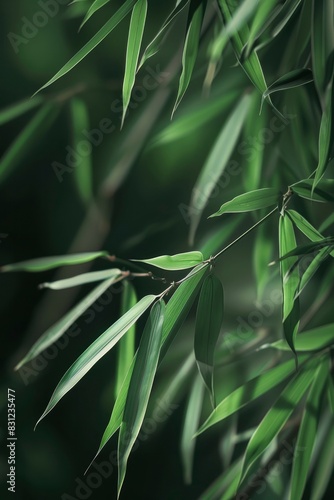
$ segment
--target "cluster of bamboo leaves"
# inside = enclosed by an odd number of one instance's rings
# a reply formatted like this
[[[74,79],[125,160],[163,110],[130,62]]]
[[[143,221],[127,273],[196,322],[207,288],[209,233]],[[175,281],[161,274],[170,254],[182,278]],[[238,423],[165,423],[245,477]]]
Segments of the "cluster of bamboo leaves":
[[[294,455],[287,496],[293,500],[301,499],[312,472],[311,499],[320,499],[326,489],[331,475],[330,467],[324,472],[320,465],[333,461],[334,438],[333,427],[334,396],[331,350],[334,340],[334,324],[323,324],[308,330],[302,322],[301,295],[320,268],[326,268],[315,296],[314,313],[330,296],[334,274],[334,238],[331,234],[334,220],[332,211],[316,226],[310,222],[313,205],[321,204],[326,207],[334,202],[333,151],[334,8],[332,0],[219,0],[215,1],[181,0],[170,2],[170,12],[146,47],[143,43],[151,1],[147,0],[126,0],[98,31],[32,98],[9,107],[0,113],[0,123],[4,124],[37,107],[36,113],[6,152],[0,163],[0,182],[19,167],[27,151],[34,148],[57,117],[60,107],[59,99],[40,93],[74,68],[129,15],[130,20],[124,70],[122,126],[126,116],[137,74],[150,58],[158,54],[177,20],[185,16],[185,32],[180,34],[181,49],[179,79],[168,84],[175,95],[175,103],[170,111],[173,116],[192,81],[200,53],[206,70],[202,74],[204,90],[210,97],[192,105],[154,136],[143,139],[153,148],[163,147],[188,136],[222,114],[227,116],[194,183],[189,205],[189,242],[194,245],[198,228],[214,188],[223,174],[241,139],[266,129],[272,116],[284,122],[293,95],[296,117],[286,126],[290,129],[266,148],[258,148],[243,164],[243,187],[229,199],[222,190],[220,207],[209,217],[220,218],[221,226],[195,250],[128,262],[128,270],[120,269],[106,251],[43,258],[2,266],[1,272],[19,271],[36,272],[103,259],[107,262],[106,270],[90,272],[40,285],[55,290],[99,282],[90,292],[42,335],[15,369],[30,362],[52,344],[115,282],[124,283],[120,317],[87,348],[68,369],[56,387],[40,420],[44,418],[102,357],[116,346],[118,354],[114,407],[98,449],[98,454],[118,430],[119,492],[124,481],[128,460],[144,420],[159,367],[196,300],[197,310],[190,358],[175,380],[175,393],[182,387],[187,387],[192,376],[181,447],[186,481],[191,482],[196,438],[214,425],[227,443],[223,472],[201,497],[228,499],[247,488],[254,472],[279,449],[282,438],[287,435],[292,416],[297,415],[297,448],[305,451]],[[270,367],[263,366],[236,387],[232,382],[215,380],[215,366],[230,363],[230,354],[224,350],[224,290],[217,272],[224,254],[250,232],[255,232],[254,261],[260,299],[271,276],[279,267],[283,300],[281,325],[276,326],[276,337],[263,339],[255,333],[254,338],[237,343],[236,356],[259,349],[272,353]],[[243,409],[268,392],[277,398],[254,429],[245,437],[237,433],[237,417]],[[74,143],[79,140],[80,131],[88,127],[89,113],[83,97],[69,97]],[[92,158],[88,157],[76,173],[79,193],[87,203],[94,198]],[[132,278],[143,277],[149,285],[154,273],[163,274],[165,284],[159,295],[149,294],[138,300]],[[262,61],[284,33],[292,48],[279,56],[279,65],[266,73]],[[82,28],[99,9],[105,8],[108,0],[89,2],[72,2],[68,9],[80,6],[76,15],[83,15]],[[236,80],[229,77],[225,58],[238,64]],[[254,219],[246,232],[239,230],[244,212]],[[143,314],[148,316],[143,332],[136,332],[135,324]],[[171,270],[185,273],[176,283],[169,278]],[[241,455],[234,452],[237,442],[246,444]],[[277,238],[268,238],[268,230],[275,225]],[[140,143],[134,153],[133,163],[141,148]],[[231,240],[238,228],[239,236]],[[205,402],[209,396],[211,410]]]

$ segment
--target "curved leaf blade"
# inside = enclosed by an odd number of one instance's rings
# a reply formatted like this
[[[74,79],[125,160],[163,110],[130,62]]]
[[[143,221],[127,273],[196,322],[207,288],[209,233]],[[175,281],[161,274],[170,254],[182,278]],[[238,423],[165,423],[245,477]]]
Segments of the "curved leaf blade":
[[[40,105],[44,102],[44,98],[41,96],[35,96],[34,98],[26,99],[22,100],[18,102],[8,106],[0,111],[0,126],[24,114],[34,108]]]
[[[334,323],[325,325],[309,330],[305,332],[301,332],[296,338],[295,347],[296,351],[303,352],[307,352],[321,350],[334,343]],[[290,347],[284,339],[283,339],[276,342],[262,346],[262,348],[271,347],[282,350],[289,351]]]
[[[253,211],[273,206],[278,203],[279,194],[276,189],[272,188],[262,188],[242,194],[223,204],[218,211],[209,217],[214,217],[219,216],[225,213],[237,213]]]
[[[81,30],[84,25],[95,13],[110,1],[111,0],[94,0],[93,4],[90,6],[80,26],[79,30]]]
[[[312,179],[306,179],[301,181],[294,185],[290,186],[291,190],[299,196],[306,199],[313,201],[324,202],[334,202],[334,179],[320,179],[312,191],[313,183]]]
[[[308,84],[313,81],[313,74],[311,70],[307,68],[302,68],[300,69],[296,69],[284,75],[277,79],[274,83],[270,85],[262,95],[262,100],[266,99],[270,95],[275,92],[286,90]]]
[[[201,252],[197,251],[193,251],[172,255],[173,256],[165,255],[161,256],[150,259],[131,259],[137,262],[142,262],[162,269],[171,271],[178,270],[188,269],[189,268],[194,267],[203,262],[204,258]]]
[[[85,273],[75,276],[71,278],[64,279],[52,282],[46,282],[39,285],[39,288],[48,288],[54,290],[60,290],[85,284],[97,281],[101,281],[112,278],[116,279],[124,273],[119,269],[107,269],[107,270]]]

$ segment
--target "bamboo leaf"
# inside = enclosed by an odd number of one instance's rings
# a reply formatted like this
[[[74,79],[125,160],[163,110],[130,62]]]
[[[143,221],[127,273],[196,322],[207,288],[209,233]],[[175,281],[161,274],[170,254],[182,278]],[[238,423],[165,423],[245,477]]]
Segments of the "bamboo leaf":
[[[221,131],[209,155],[193,189],[191,198],[189,211],[190,219],[190,228],[189,241],[193,243],[196,231],[201,218],[202,213],[210,197],[212,191],[217,183],[225,168],[237,142],[239,136],[250,105],[250,94],[243,97],[228,118]]]
[[[291,478],[290,500],[301,500],[303,495],[308,475],[311,457],[315,441],[320,410],[320,406],[323,392],[327,380],[329,369],[329,359],[327,355],[322,358],[316,372],[307,398],[306,405],[297,438],[296,449],[300,451],[294,455]]]
[[[297,212],[293,210],[287,210],[286,212],[289,216],[293,222],[304,235],[312,241],[316,242],[324,239],[324,236],[311,225],[302,215]],[[334,250],[329,254],[334,258]]]
[[[59,320],[53,325],[45,331],[42,335],[34,344],[23,359],[19,362],[15,368],[17,371],[21,366],[35,358],[43,351],[59,339],[92,304],[117,280],[117,274],[104,281],[96,287],[83,299],[71,309]]]
[[[319,182],[312,191],[313,182],[312,179],[306,179],[291,186],[290,185],[290,189],[299,196],[306,199],[313,201],[324,202],[334,202],[334,179],[320,179]]]
[[[93,366],[110,350],[131,327],[156,299],[156,295],[148,295],[144,297],[124,315],[120,318],[93,342],[79,357],[66,372],[61,379],[52,395],[50,400],[46,408],[36,425],[50,412],[66,393],[70,391]]]
[[[198,251],[194,251],[190,252],[182,253],[169,256],[170,255],[165,255],[149,259],[132,259],[133,261],[146,263],[162,269],[171,271],[174,270],[181,270],[197,266],[199,264],[204,260],[202,253]]]
[[[192,475],[194,456],[196,441],[193,437],[194,433],[197,431],[202,409],[204,394],[204,387],[201,378],[197,375],[191,388],[184,421],[181,440],[181,453],[183,465],[184,477],[185,484],[191,484],[192,480]]]
[[[321,265],[327,258],[330,254],[332,247],[326,247],[320,250],[303,274],[300,281],[298,292],[296,296],[299,296],[302,292],[311,279],[318,270]]]
[[[315,82],[321,102],[323,100],[327,85],[329,82],[329,77],[332,71],[329,67],[331,53],[334,49],[334,28],[333,21],[334,13],[333,2],[330,0],[313,0],[312,25],[311,35],[312,49],[312,63]]]
[[[297,246],[290,251],[280,257],[276,262],[280,262],[291,257],[296,256],[303,256],[320,250],[334,245],[334,237],[327,237],[320,240],[320,241]]]
[[[268,207],[273,206],[278,203],[279,194],[276,189],[272,188],[262,188],[242,194],[242,195],[237,196],[230,201],[223,204],[218,211],[209,217],[214,217],[219,216],[225,213],[233,213],[246,212],[253,211]]]
[[[46,282],[39,285],[39,288],[47,288],[55,290],[60,290],[85,284],[97,281],[102,281],[114,277],[115,279],[119,277],[123,274],[121,270],[117,269],[107,269],[107,270],[85,273],[78,275],[74,277],[56,281],[50,283]]]
[[[111,0],[94,0],[94,1],[89,8],[80,26],[79,30],[81,30],[85,23],[100,9],[110,1]]]
[[[187,26],[187,31],[182,58],[182,73],[180,78],[178,92],[172,115],[173,116],[183,97],[189,85],[196,62],[199,44],[202,25],[206,7],[206,0],[191,0],[189,10]]]
[[[248,444],[245,454],[242,473],[242,481],[252,465],[261,455],[281,430],[311,384],[317,369],[319,363],[318,359],[313,359],[304,366],[292,379],[287,385],[275,403],[267,413],[254,433]]]
[[[125,405],[122,423],[120,429],[118,445],[118,496],[119,496],[125,476],[128,459],[132,448],[137,438],[144,419],[158,364],[161,344],[161,339],[165,310],[165,305],[163,301],[159,300],[153,306],[142,336],[133,370]]]
[[[20,116],[34,108],[40,105],[44,102],[44,98],[40,96],[36,96],[33,98],[25,99],[9,106],[1,110],[0,111],[0,126]]]
[[[119,9],[105,24],[72,58],[44,85],[35,93],[37,93],[51,85],[70,71],[79,63],[98,45],[104,40],[123,19],[131,10],[138,0],[126,0]]]
[[[333,416],[334,414],[334,386],[332,376],[330,372],[328,375],[327,393],[330,409]]]
[[[246,47],[245,53],[245,57],[248,58],[250,54],[256,40],[262,32],[263,28],[268,20],[274,9],[277,5],[277,0],[267,0],[261,3],[261,8],[257,9],[251,24],[250,26],[247,44]]]
[[[302,69],[297,69],[290,72],[277,79],[274,83],[270,85],[262,95],[262,102],[270,95],[275,92],[286,90],[308,84],[313,81],[313,75],[311,70],[307,68],[300,68]]]
[[[107,251],[101,251],[97,252],[89,252],[77,254],[71,254],[60,256],[44,257],[42,258],[29,260],[3,266],[0,269],[3,272],[21,271],[32,272],[40,272],[67,265],[74,265],[89,262],[96,259],[101,257],[105,257],[109,255]]]
[[[249,381],[235,390],[220,402],[200,428],[198,434],[202,433],[215,424],[225,419],[259,397],[271,390],[285,380],[295,372],[295,364],[293,360],[284,362]],[[300,358],[302,362],[309,358],[304,356]]]
[[[76,184],[80,196],[84,203],[88,203],[93,198],[93,182],[92,159],[91,154],[80,154],[80,163],[77,164],[74,170]],[[89,117],[87,108],[83,100],[79,98],[73,98],[70,103],[71,109],[72,130],[73,138],[73,146],[74,150],[77,150],[79,144],[82,139],[82,132],[89,129]]]
[[[330,481],[333,472],[334,452],[334,426],[331,425],[320,454],[316,464],[315,470],[312,483],[310,500],[317,500],[325,498],[326,490]]]
[[[117,369],[115,387],[115,398],[116,400],[121,390],[124,380],[125,380],[135,354],[135,324],[128,331],[126,335],[121,338],[118,344],[117,361]],[[121,304],[121,314],[122,316],[133,307],[137,302],[137,298],[135,289],[131,283],[127,281],[124,281],[124,286]]]
[[[296,351],[303,352],[307,352],[321,350],[334,343],[334,324],[328,324],[309,330],[305,332],[301,332],[296,338],[295,347]],[[290,350],[290,348],[286,341],[283,339],[276,342],[262,346],[262,348],[269,347],[274,347],[272,348],[288,351]]]
[[[213,383],[214,361],[214,354],[217,341],[219,336],[224,314],[224,293],[222,285],[219,279],[214,275],[210,274],[205,278],[201,290],[197,310],[195,335],[194,344],[195,356],[199,371],[203,380],[209,391],[213,407],[215,405],[214,390]]]
[[[122,126],[123,126],[131,96],[132,91],[135,81],[139,54],[142,42],[142,39],[146,21],[147,9],[147,0],[138,0],[135,5],[132,12],[129,30],[127,46],[125,74],[123,82],[123,103]]]
[[[39,110],[15,139],[4,154],[0,161],[0,182],[3,182],[18,166],[23,163],[29,153],[42,138],[52,125],[59,113],[60,107],[53,103],[47,103]]]

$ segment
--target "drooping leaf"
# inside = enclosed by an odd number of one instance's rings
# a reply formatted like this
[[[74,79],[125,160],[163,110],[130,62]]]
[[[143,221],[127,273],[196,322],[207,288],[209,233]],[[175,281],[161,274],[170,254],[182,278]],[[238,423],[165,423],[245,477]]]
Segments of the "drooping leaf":
[[[319,96],[322,102],[330,76],[333,70],[329,67],[330,57],[334,49],[334,32],[333,19],[334,13],[333,2],[330,0],[313,0],[312,25],[311,35],[312,47],[312,62],[314,77]]]
[[[52,282],[46,282],[39,285],[39,288],[47,288],[55,290],[60,290],[72,287],[79,286],[83,284],[99,281],[105,280],[113,277],[116,279],[122,275],[122,271],[119,269],[107,269],[107,270],[85,273],[75,276],[71,278],[64,279]]]
[[[196,230],[200,221],[202,213],[209,199],[212,192],[224,170],[232,153],[237,141],[250,105],[250,95],[246,94],[230,115],[223,127],[209,155],[193,189],[190,204],[189,213],[191,222],[189,240],[193,243]]]
[[[330,254],[332,247],[325,247],[319,251],[305,271],[302,276],[300,282],[298,292],[296,296],[299,296],[302,292],[311,279],[318,270],[321,265],[327,258]]]
[[[60,106],[54,103],[47,103],[39,110],[15,139],[1,158],[0,163],[0,182],[3,182],[18,166],[23,163],[29,153],[41,140],[45,134],[52,125],[58,115],[60,110]]]
[[[218,277],[210,273],[204,280],[201,290],[197,309],[194,345],[195,356],[199,371],[204,382],[210,393],[212,403],[215,407],[214,389],[213,384],[214,360],[214,354],[217,341],[219,336],[224,314],[224,294],[222,285]]]
[[[286,386],[277,400],[265,416],[257,428],[249,442],[245,454],[242,473],[242,480],[250,468],[257,458],[259,458],[272,441],[279,433],[311,384],[316,372],[319,363],[319,359],[313,359],[303,366]]]
[[[113,324],[90,345],[79,357],[66,372],[61,379],[52,395],[50,400],[46,408],[36,425],[50,412],[66,393],[70,391],[81,379],[120,339],[148,308],[157,297],[154,295],[148,295],[144,297],[124,315]]]
[[[80,154],[80,162],[77,163],[74,169],[74,176],[79,195],[84,203],[91,201],[93,194],[93,182],[92,161],[91,152],[86,154]],[[78,146],[83,137],[82,132],[89,129],[89,120],[88,111],[83,100],[77,97],[76,97],[71,100],[70,104],[71,108],[72,134],[73,136],[73,147],[76,152]]]
[[[44,98],[41,96],[36,96],[33,98],[25,99],[9,106],[1,110],[0,111],[0,126],[20,116],[34,108],[40,105],[44,102]]]
[[[326,383],[330,366],[327,354],[321,360],[318,367],[306,401],[306,405],[299,430],[296,445],[296,449],[301,451],[295,454],[292,467],[290,497],[291,500],[301,500],[303,495],[308,475],[311,457],[315,441],[317,428],[320,412],[320,405],[323,393]]]
[[[327,237],[320,240],[320,241],[297,246],[290,251],[283,255],[281,255],[277,262],[282,261],[291,257],[296,256],[303,256],[320,250],[328,247],[332,247],[334,244],[334,237]]]
[[[328,324],[309,330],[305,332],[301,332],[296,338],[295,347],[296,351],[305,352],[321,350],[330,345],[334,343],[334,324]],[[290,348],[286,341],[283,339],[270,344],[263,345],[262,348],[271,347],[277,349],[288,351],[290,350]]]
[[[23,359],[19,362],[15,368],[17,371],[21,366],[35,358],[43,351],[59,339],[92,304],[118,279],[116,275],[105,281],[96,287],[83,299],[71,309],[59,320],[49,328],[42,335],[34,344]]]
[[[115,387],[115,400],[117,398],[130,367],[135,354],[135,324],[128,331],[120,340],[117,347],[118,350],[117,355],[117,369]],[[135,289],[131,283],[127,281],[124,281],[124,286],[121,303],[121,314],[122,316],[134,306],[137,302],[137,298]]]
[[[275,92],[286,90],[308,84],[313,81],[313,75],[311,70],[307,68],[302,68],[300,69],[296,69],[284,75],[277,79],[274,83],[270,85],[262,95],[262,100],[264,100],[270,95]]]
[[[125,476],[127,466],[127,462],[132,448],[137,438],[144,419],[158,364],[161,344],[161,339],[165,310],[165,305],[163,301],[159,300],[153,306],[144,330],[138,350],[130,383],[125,405],[118,443],[118,495],[119,495]]]
[[[223,204],[218,211],[209,217],[214,217],[219,216],[225,213],[233,213],[246,212],[253,211],[268,207],[273,206],[278,203],[279,194],[276,189],[272,188],[262,188],[242,194],[242,195],[237,196],[230,201]]]
[[[242,49],[244,50],[246,60],[248,58],[254,45],[255,41],[259,36],[262,32],[263,28],[270,17],[274,9],[277,5],[277,0],[267,0],[261,3],[261,8],[258,4],[257,7],[254,17],[250,25],[249,33],[246,48]]]
[[[204,387],[201,379],[198,375],[195,379],[190,391],[182,433],[181,442],[181,455],[183,464],[184,478],[185,484],[191,484],[192,480],[192,476],[194,456],[196,441],[193,437],[195,432],[197,431],[202,409],[204,393]]]
[[[126,0],[119,9],[105,24],[64,66],[45,84],[35,93],[37,93],[51,85],[70,71],[79,63],[100,43],[104,40],[123,19],[131,10],[138,0]]]
[[[204,260],[202,253],[198,251],[191,251],[193,252],[188,252],[177,254],[171,256],[167,255],[157,257],[149,259],[131,259],[137,262],[141,262],[152,265],[161,269],[172,271],[173,270],[181,270],[186,269],[197,266],[199,264]]]
[[[180,78],[178,92],[172,115],[173,115],[181,101],[189,85],[196,62],[200,38],[201,30],[207,2],[206,0],[190,0],[190,4],[188,17],[186,38],[185,41],[182,58],[182,72]]]
[[[13,264],[9,264],[1,267],[0,270],[3,272],[19,271],[34,272],[40,272],[67,265],[74,265],[89,262],[98,258],[108,256],[108,252],[104,251],[98,252],[89,252],[77,254],[70,254],[62,256],[45,257],[37,259],[28,260]]]
[[[324,444],[317,460],[313,477],[311,491],[310,500],[317,500],[325,498],[325,494],[333,472],[334,452],[334,426],[331,425],[325,439]]]
[[[123,83],[123,89],[122,93],[123,97],[123,103],[122,126],[123,126],[135,81],[138,61],[143,35],[146,21],[147,9],[147,0],[138,0],[135,5],[132,12],[129,30],[127,46],[125,73]]]
[[[316,242],[324,239],[324,236],[311,225],[302,215],[297,212],[290,209],[286,211],[286,212],[293,222],[303,234],[312,241]],[[334,250],[329,254],[334,258]]]
[[[81,29],[88,20],[100,9],[110,1],[111,0],[94,0],[94,1],[89,8],[80,26],[79,30],[81,30]]]
[[[290,186],[291,190],[299,196],[306,199],[314,201],[323,202],[334,202],[334,179],[320,179],[319,182],[312,191],[313,182],[312,179],[306,179]]]

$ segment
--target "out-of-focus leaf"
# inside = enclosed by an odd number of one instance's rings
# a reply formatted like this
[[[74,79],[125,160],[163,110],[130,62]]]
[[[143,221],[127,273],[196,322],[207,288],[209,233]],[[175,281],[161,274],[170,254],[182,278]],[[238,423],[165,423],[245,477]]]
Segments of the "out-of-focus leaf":
[[[240,477],[240,473],[243,459],[239,458],[211,484],[207,490],[199,497],[199,500],[229,500],[234,497],[236,492]]]
[[[334,224],[334,212],[333,212],[323,221],[319,227],[319,232],[322,233],[327,230],[330,226]]]
[[[235,390],[220,402],[200,428],[198,434],[203,432],[213,425],[223,420],[256,399],[272,389],[282,382],[295,372],[295,364],[293,360],[289,360],[273,368],[249,381]],[[309,358],[305,357],[300,357],[301,363]]]
[[[334,343],[334,324],[328,324],[309,330],[305,332],[301,332],[296,338],[295,347],[296,351],[305,352],[321,350],[330,345]],[[262,346],[262,348],[271,347],[278,349],[289,351],[290,348],[286,341],[282,339],[276,342]]]
[[[204,387],[201,379],[198,375],[195,379],[191,389],[182,432],[181,443],[181,453],[183,465],[184,477],[185,484],[191,484],[192,480],[192,475],[194,456],[196,441],[193,437],[195,432],[197,431],[202,409],[204,393]]]
[[[281,430],[300,401],[312,382],[319,363],[319,359],[314,359],[305,364],[286,386],[277,400],[260,423],[249,442],[245,454],[242,475],[242,480],[252,465],[266,449]]]
[[[16,371],[24,364],[30,361],[39,355],[43,351],[55,342],[66,332],[69,327],[73,325],[78,318],[118,279],[115,275],[111,278],[104,281],[96,287],[83,299],[71,309],[59,320],[49,328],[42,335],[34,344],[23,359],[19,362],[15,368]]]
[[[66,372],[61,379],[52,395],[50,400],[46,408],[36,425],[50,412],[66,393],[70,391],[82,378],[120,339],[149,307],[157,297],[154,295],[148,295],[144,297],[124,315],[113,324],[90,345],[79,357]]]
[[[123,103],[122,126],[124,122],[131,97],[132,90],[135,82],[138,60],[146,21],[147,9],[147,0],[138,0],[135,5],[132,12],[129,30],[127,46],[125,73],[123,83]]]
[[[15,139],[1,158],[0,163],[0,182],[3,182],[18,166],[23,163],[29,153],[41,140],[45,134],[52,125],[59,113],[60,109],[59,105],[54,103],[47,103],[39,110]]]
[[[39,285],[39,288],[47,288],[55,290],[60,290],[92,282],[105,280],[113,277],[116,279],[122,275],[122,271],[119,269],[108,269],[106,270],[86,273],[75,276],[74,277],[56,281],[52,282],[46,282]]]
[[[93,194],[93,183],[92,162],[91,153],[86,154],[80,154],[80,162],[74,170],[75,180],[79,194],[84,203],[91,201]],[[84,102],[82,99],[76,97],[71,100],[71,116],[72,122],[73,144],[74,150],[78,149],[78,145],[82,140],[82,132],[85,130],[89,130],[89,120],[88,111]]]
[[[330,368],[328,354],[321,359],[318,367],[306,401],[306,404],[299,430],[296,445],[296,450],[300,450],[294,456],[292,468],[291,481],[290,500],[301,500],[303,495],[308,475],[310,462],[315,440],[320,411],[320,405],[328,374]]]
[[[202,253],[198,251],[192,251],[173,255],[173,256],[166,255],[157,257],[150,259],[132,259],[133,261],[146,263],[162,269],[171,271],[174,270],[181,270],[197,266],[199,264],[204,260]]]
[[[119,9],[105,24],[64,66],[45,84],[35,93],[37,93],[51,85],[70,71],[79,63],[100,43],[104,40],[123,19],[131,10],[138,0],[126,0]]]
[[[89,262],[98,258],[108,256],[108,252],[104,251],[98,252],[89,252],[78,254],[70,254],[62,256],[44,257],[42,258],[29,260],[3,266],[0,269],[3,272],[19,271],[34,272],[40,272],[67,265],[71,265],[80,264],[84,263]]]
[[[165,306],[164,300],[160,300],[153,305],[140,342],[127,395],[119,437],[118,444],[118,496],[119,494],[126,474],[127,462],[133,446],[137,438],[144,419],[158,364],[161,342],[162,329],[164,320]]]
[[[286,90],[308,84],[313,81],[313,75],[311,70],[307,68],[302,68],[300,69],[296,69],[288,73],[277,79],[274,83],[270,85],[262,95],[262,100],[264,100],[270,95],[275,92]]]
[[[190,204],[189,213],[191,222],[189,240],[193,244],[196,230],[200,221],[202,213],[210,197],[212,191],[216,185],[226,166],[236,144],[249,108],[250,102],[250,95],[246,94],[240,101],[227,120],[222,129],[213,147],[197,180],[193,189]]]
[[[94,0],[94,1],[89,8],[81,24],[79,29],[81,29],[84,25],[92,16],[95,13],[110,1],[111,0]]]
[[[315,241],[320,241],[324,239],[324,236],[311,225],[302,215],[295,211],[290,209],[286,211],[286,212],[294,223],[303,234],[312,241],[317,242]],[[329,254],[334,258],[334,250]]]
[[[334,386],[332,376],[330,372],[328,375],[327,393],[328,395],[329,404],[332,415],[334,416]]]
[[[239,218],[232,218],[225,223],[223,227],[219,230],[214,232],[213,235],[209,236],[202,245],[200,248],[206,260],[223,247],[228,240],[237,228],[240,227],[244,217],[242,214]]]
[[[316,86],[321,100],[323,99],[332,70],[329,66],[331,53],[333,52],[334,48],[334,24],[333,26],[334,8],[332,0],[313,0],[312,25],[311,35],[312,45],[312,60],[313,72]]]
[[[272,188],[262,188],[242,194],[223,204],[218,211],[209,217],[214,217],[219,216],[225,213],[232,213],[247,212],[269,207],[278,204],[279,194],[276,189]]]
[[[325,261],[330,254],[332,247],[326,247],[321,249],[307,268],[303,274],[300,281],[298,292],[296,296],[299,296],[302,292],[311,279],[317,271],[322,263]]]
[[[253,267],[255,272],[257,287],[257,298],[260,303],[263,301],[265,289],[269,279],[272,275],[271,270],[268,266],[268,264],[271,260],[274,249],[274,244],[271,231],[272,228],[268,225],[262,224],[258,229],[253,249]]]
[[[317,500],[325,498],[325,493],[329,483],[331,477],[333,472],[334,452],[334,426],[331,425],[327,434],[322,448],[318,458],[313,476],[310,500]]]
[[[115,398],[116,400],[130,367],[135,354],[135,324],[128,330],[127,334],[122,337],[117,346],[117,367],[115,387]],[[123,315],[137,303],[137,298],[135,289],[131,283],[127,281],[124,281],[124,287],[121,302],[121,315]]]
[[[1,110],[0,111],[0,126],[20,116],[34,108],[40,105],[44,102],[44,98],[41,96],[36,96],[33,98],[25,99],[9,106]]]
[[[265,25],[277,4],[277,0],[266,0],[266,2],[262,2],[255,14],[250,26],[246,49],[244,49],[245,54],[245,58],[248,58],[251,51],[253,47],[255,41],[261,33],[264,25]]]
[[[299,196],[306,199],[314,201],[323,202],[334,202],[334,179],[321,179],[312,192],[312,188],[313,182],[311,179],[306,179],[290,186],[291,190]]]
[[[194,345],[195,356],[199,371],[203,380],[209,391],[213,406],[215,406],[214,388],[213,383],[214,361],[214,354],[216,345],[222,324],[224,312],[224,293],[222,285],[218,277],[210,273],[204,280],[201,290],[197,309]]]

